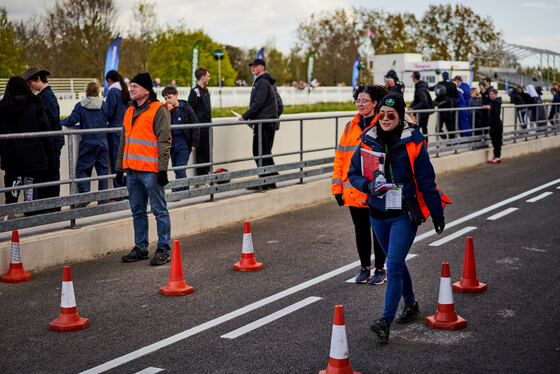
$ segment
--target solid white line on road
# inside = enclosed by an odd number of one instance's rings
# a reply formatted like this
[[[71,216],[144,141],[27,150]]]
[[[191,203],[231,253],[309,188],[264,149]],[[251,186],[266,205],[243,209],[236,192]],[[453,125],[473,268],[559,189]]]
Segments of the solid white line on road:
[[[409,254],[406,256],[406,260],[409,260],[417,256],[417,254]],[[355,276],[351,278],[345,281],[345,282],[350,283],[355,283]],[[372,258],[373,260],[373,257]]]
[[[136,373],[137,374],[154,374],[159,372],[164,371],[164,369],[152,367],[149,367],[145,369]]]
[[[535,202],[544,198],[548,196],[553,194],[553,192],[547,191],[549,192],[545,192],[530,199],[526,200],[526,202],[531,203]]]
[[[322,299],[323,298],[317,297],[309,297],[289,306],[269,315],[244,326],[221,336],[221,338],[234,339],[249,332],[254,330],[278,319],[284,316],[313,303]]]
[[[494,210],[518,200],[522,199],[535,193],[543,189],[549,188],[549,187],[554,185],[560,183],[560,179],[557,179],[539,186],[522,193],[514,196],[470,214],[451,222],[446,225],[446,229],[459,225],[465,222]],[[435,230],[431,230],[415,237],[414,243],[436,234]]]
[[[456,232],[436,241],[429,244],[429,246],[439,246],[448,242],[465,234],[466,233],[476,229],[476,227],[472,226],[468,226]]]
[[[139,349],[92,368],[81,373],[86,374],[100,373],[109,370],[170,345],[199,333],[270,303],[295,293],[338,275],[354,268],[360,265],[359,261],[354,262],[312,279],[251,304],[189,329],[172,336]],[[499,208],[512,202],[533,194],[538,191],[560,183],[560,178],[552,181],[497,203],[493,205],[470,214],[449,223],[446,227],[450,228]],[[416,237],[414,242],[422,240],[435,234],[435,230],[431,230]]]
[[[493,215],[487,218],[487,220],[496,220],[505,216],[519,209],[511,206],[510,208],[506,209],[503,211]]]

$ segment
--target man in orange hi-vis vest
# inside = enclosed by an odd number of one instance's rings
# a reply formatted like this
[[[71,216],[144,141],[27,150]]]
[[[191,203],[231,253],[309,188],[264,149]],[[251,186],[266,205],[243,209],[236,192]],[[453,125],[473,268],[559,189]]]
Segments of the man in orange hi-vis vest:
[[[149,197],[152,211],[156,219],[158,239],[155,255],[150,264],[155,266],[164,264],[170,261],[170,233],[171,225],[165,197],[164,186],[168,184],[167,172],[170,154],[171,142],[171,121],[169,112],[163,103],[157,101],[149,73],[140,73],[131,80],[130,93],[132,104],[127,110],[124,117],[122,133],[116,167],[116,178],[119,183],[127,186],[130,206],[133,218],[135,246],[128,255],[122,257],[122,262],[133,262],[148,258],[148,226],[147,205]],[[125,170],[127,174],[126,179],[124,175]]]

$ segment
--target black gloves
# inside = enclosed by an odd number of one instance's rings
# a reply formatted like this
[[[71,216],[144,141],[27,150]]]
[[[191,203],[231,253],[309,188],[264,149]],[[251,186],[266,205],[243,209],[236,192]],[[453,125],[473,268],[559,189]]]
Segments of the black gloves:
[[[387,190],[376,191],[376,189],[375,182],[369,182],[367,185],[367,190],[371,195],[379,197],[383,196],[387,191]]]
[[[344,205],[344,201],[343,196],[342,194],[336,194],[334,195],[337,202],[339,206],[343,206]]]
[[[122,186],[126,185],[126,180],[124,176],[124,172],[120,171],[117,171],[116,174],[116,181]]]
[[[163,187],[169,183],[167,175],[167,171],[158,171],[158,184],[162,187]]]
[[[445,225],[444,215],[440,217],[434,217],[432,218],[433,220],[434,227],[437,234],[441,234],[444,231]]]

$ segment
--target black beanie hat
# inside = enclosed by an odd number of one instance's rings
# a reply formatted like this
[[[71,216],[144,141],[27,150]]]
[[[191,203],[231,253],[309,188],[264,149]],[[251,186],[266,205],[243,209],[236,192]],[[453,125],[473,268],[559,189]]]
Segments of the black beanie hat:
[[[146,73],[140,73],[135,76],[130,82],[135,83],[141,86],[147,90],[148,91],[152,91],[153,89],[153,85],[151,77],[149,73],[145,72]]]
[[[406,106],[402,95],[398,93],[392,93],[383,97],[379,103],[377,107],[377,113],[382,106],[386,106],[394,108],[397,112],[399,116],[401,122],[404,121],[405,109]]]

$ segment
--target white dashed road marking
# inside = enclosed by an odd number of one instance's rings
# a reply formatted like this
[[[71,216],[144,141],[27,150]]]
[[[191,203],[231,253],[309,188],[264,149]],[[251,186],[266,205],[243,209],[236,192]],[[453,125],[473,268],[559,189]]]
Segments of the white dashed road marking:
[[[439,246],[444,244],[467,233],[471,231],[476,229],[476,227],[472,226],[468,226],[464,228],[439,240],[436,241],[429,244],[429,246]]]
[[[526,200],[526,202],[532,203],[542,199],[548,196],[553,194],[554,193],[549,191],[538,195],[530,199]]]
[[[151,374],[160,373],[158,372],[164,371],[164,369],[152,367],[149,367],[145,369],[136,373],[137,374]]]
[[[242,335],[254,330],[278,319],[284,316],[313,303],[322,299],[319,297],[309,297],[305,299],[289,306],[269,315],[244,326],[221,336],[221,338],[234,339]]]
[[[517,208],[512,207],[507,209],[506,209],[503,211],[493,215],[487,218],[487,220],[496,220],[505,216],[519,209]]]

